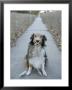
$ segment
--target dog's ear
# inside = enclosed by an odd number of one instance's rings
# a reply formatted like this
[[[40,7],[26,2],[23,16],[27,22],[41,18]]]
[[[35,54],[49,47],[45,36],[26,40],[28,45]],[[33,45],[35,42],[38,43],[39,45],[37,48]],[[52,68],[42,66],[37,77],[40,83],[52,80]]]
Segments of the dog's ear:
[[[34,32],[30,38],[32,41],[34,38]]]
[[[34,32],[30,38],[31,39],[30,44],[33,45],[34,45],[33,38],[34,40]]]
[[[47,39],[45,35],[43,35],[42,38],[42,42],[41,46],[43,47],[46,46],[45,43],[45,42]]]
[[[43,35],[43,40],[46,41],[47,39],[45,35]]]

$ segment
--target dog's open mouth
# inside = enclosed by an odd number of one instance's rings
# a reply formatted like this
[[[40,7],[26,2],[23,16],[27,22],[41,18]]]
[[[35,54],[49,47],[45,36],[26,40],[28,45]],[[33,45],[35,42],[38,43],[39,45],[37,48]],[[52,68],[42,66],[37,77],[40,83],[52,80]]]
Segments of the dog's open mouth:
[[[34,45],[39,46],[41,44],[36,44]]]
[[[35,42],[34,45],[38,45],[36,46],[40,45],[40,42]]]
[[[35,44],[38,46],[40,44]]]

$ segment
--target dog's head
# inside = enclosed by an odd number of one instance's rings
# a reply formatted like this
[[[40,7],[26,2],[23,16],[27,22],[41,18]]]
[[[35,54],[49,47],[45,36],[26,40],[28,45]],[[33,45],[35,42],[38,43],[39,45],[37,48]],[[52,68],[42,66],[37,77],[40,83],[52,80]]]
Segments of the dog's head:
[[[40,33],[34,33],[34,35],[33,33],[31,37],[30,40],[31,38],[30,44],[33,45],[37,45],[37,46],[41,45],[42,47],[45,46],[45,41],[47,40],[45,35],[41,35]]]

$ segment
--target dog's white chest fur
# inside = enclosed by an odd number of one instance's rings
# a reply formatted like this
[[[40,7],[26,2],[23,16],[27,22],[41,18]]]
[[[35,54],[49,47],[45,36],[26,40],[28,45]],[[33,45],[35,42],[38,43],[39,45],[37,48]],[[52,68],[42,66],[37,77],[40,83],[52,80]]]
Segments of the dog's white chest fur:
[[[41,48],[42,47],[38,46],[39,47],[35,46],[33,52],[32,51],[33,57],[39,57],[41,53]]]
[[[41,68],[42,63],[44,63],[44,50],[40,47],[35,46],[35,47],[32,53],[33,54],[31,59],[30,57],[29,63],[33,65],[33,67],[37,69],[40,68]]]

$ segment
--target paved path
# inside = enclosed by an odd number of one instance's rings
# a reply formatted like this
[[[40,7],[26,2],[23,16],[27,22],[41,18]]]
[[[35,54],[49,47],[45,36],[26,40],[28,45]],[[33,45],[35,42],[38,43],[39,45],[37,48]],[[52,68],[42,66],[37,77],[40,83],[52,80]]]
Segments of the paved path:
[[[33,71],[30,76],[24,76],[20,78],[19,79],[60,79],[61,77],[61,53],[57,47],[53,39],[51,34],[48,32],[46,27],[45,24],[44,25],[40,17],[38,16],[35,20],[34,22],[22,36],[17,40],[16,45],[15,47],[11,48],[11,79],[18,79],[19,74],[23,72],[25,70],[24,63],[24,57],[26,54],[28,48],[28,44],[30,40],[30,38],[33,32],[34,33],[39,32],[43,34],[47,37],[47,39],[46,46],[47,44],[46,50],[48,58],[48,61],[46,71],[48,75],[47,77],[43,76],[42,77],[36,72],[38,71],[33,70]]]

